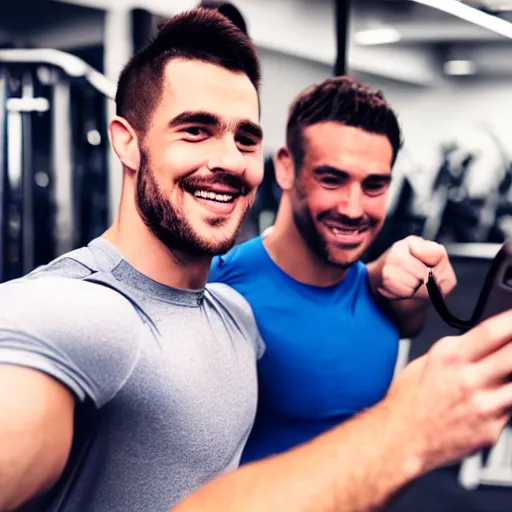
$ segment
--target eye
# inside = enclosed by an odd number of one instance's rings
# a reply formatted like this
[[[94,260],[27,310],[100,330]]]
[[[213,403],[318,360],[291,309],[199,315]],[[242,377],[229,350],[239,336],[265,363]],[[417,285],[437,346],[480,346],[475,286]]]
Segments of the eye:
[[[240,146],[242,151],[250,151],[254,150],[257,146],[257,142],[252,138],[250,136],[244,135],[238,135],[236,138],[236,143]]]
[[[326,188],[331,188],[331,189],[339,187],[342,183],[342,181],[340,178],[332,176],[326,176],[321,179],[321,184]]]
[[[377,196],[383,194],[387,190],[389,186],[389,182],[382,182],[367,182],[363,184],[363,189],[365,194],[372,197]]]
[[[186,127],[181,130],[181,131],[190,136],[194,139],[204,138],[208,136],[209,135],[208,131],[204,128],[199,126],[189,126],[191,127]]]

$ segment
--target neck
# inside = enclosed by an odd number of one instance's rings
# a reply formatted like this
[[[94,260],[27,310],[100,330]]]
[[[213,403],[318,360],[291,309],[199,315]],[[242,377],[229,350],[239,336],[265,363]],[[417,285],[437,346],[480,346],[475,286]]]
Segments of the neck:
[[[340,268],[328,264],[313,251],[309,247],[298,230],[293,219],[291,203],[288,197],[283,194],[273,229],[263,242],[268,254],[280,269],[296,280],[306,284],[322,287],[331,286],[338,283],[344,279],[347,269]]]
[[[165,285],[183,289],[195,290],[203,288],[206,284],[212,258],[208,256],[200,257],[192,257],[178,251],[172,251],[167,247],[149,230],[140,217],[135,207],[126,207],[122,201],[118,217],[113,224],[102,236],[116,246],[123,256],[133,267],[153,280]]]

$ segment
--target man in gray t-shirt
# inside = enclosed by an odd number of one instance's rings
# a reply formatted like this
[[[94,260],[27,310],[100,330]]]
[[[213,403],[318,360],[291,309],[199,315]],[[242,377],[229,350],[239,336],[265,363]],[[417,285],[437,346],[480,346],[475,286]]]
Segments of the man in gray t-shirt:
[[[119,212],[111,229],[85,247],[66,255],[20,279],[0,285],[0,510],[10,510],[34,500],[54,503],[52,510],[71,512],[167,512],[174,504],[216,476],[236,468],[254,419],[257,398],[256,359],[263,349],[251,311],[245,300],[227,285],[206,285],[212,256],[230,249],[263,175],[261,130],[259,126],[259,66],[254,47],[246,35],[215,10],[196,9],[170,19],[150,44],[131,59],[121,74],[116,97],[117,117],[109,124],[112,146],[123,165],[123,188]]]
[[[133,268],[108,241],[96,238],[88,247],[69,254],[21,279],[1,286],[0,362],[28,367],[42,371],[68,386],[77,398],[77,412],[89,399],[98,411],[93,418],[83,418],[94,430],[91,447],[74,484],[65,510],[104,512],[136,510],[166,511],[181,498],[222,472],[236,468],[254,418],[257,394],[255,364],[261,346],[250,308],[233,289],[225,285],[208,285],[204,291],[181,290],[159,284]]]

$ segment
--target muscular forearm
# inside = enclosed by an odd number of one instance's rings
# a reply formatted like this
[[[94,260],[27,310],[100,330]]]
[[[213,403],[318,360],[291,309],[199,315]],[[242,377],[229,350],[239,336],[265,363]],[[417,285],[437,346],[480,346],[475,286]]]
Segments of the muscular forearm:
[[[382,269],[384,256],[371,263],[367,264],[368,275],[370,288],[375,298],[384,310],[390,314],[398,326],[400,336],[403,338],[415,336],[421,331],[425,323],[430,302],[426,300],[413,298],[397,300],[390,300],[381,295],[379,289],[382,285]]]
[[[405,450],[404,436],[387,419],[386,403],[384,402],[353,420],[288,453],[245,466],[235,472],[215,480],[191,496],[175,508],[172,512],[266,512],[272,510],[292,510],[296,512],[366,512],[381,510],[396,493],[421,472],[420,458],[410,450]]]

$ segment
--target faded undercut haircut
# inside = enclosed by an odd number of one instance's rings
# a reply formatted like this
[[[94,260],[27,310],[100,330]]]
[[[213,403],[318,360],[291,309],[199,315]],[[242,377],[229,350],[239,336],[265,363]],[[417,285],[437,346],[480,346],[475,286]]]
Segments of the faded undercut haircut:
[[[385,99],[382,91],[374,91],[369,87],[348,76],[331,77],[319,84],[312,85],[299,94],[290,107],[286,135],[287,146],[293,158],[296,172],[302,168],[305,152],[303,132],[304,128],[318,123],[331,121],[358,128],[373,134],[383,135],[387,137],[393,149],[392,166],[402,145],[402,138],[400,126],[396,115]]]
[[[208,9],[199,7],[173,17],[163,24],[154,38],[130,59],[120,74],[116,96],[116,114],[126,119],[136,131],[142,134],[147,131],[153,113],[162,96],[165,66],[170,60],[180,58],[214,64],[231,71],[245,73],[258,92],[261,78],[260,64],[253,44],[249,37],[226,17],[214,9]]]

